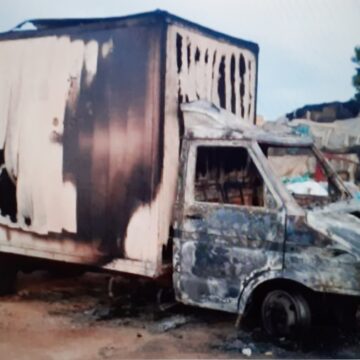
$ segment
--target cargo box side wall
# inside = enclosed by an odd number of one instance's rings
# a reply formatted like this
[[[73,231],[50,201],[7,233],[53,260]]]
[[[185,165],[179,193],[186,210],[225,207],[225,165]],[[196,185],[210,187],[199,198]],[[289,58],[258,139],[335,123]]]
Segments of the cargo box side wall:
[[[0,251],[101,266],[107,268],[152,276],[159,270],[160,251],[158,223],[160,192],[162,178],[164,148],[161,109],[161,54],[162,24],[99,30],[76,30],[38,37],[0,42],[0,158],[1,164],[0,187]]]

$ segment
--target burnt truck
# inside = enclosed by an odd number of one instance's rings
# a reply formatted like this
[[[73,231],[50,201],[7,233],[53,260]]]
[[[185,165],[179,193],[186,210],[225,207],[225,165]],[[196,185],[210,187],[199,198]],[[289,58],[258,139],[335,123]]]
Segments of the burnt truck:
[[[267,132],[255,126],[258,64],[258,45],[227,36],[161,11],[121,18],[87,19],[32,20],[33,30],[14,30],[0,35],[0,292],[5,294],[13,290],[17,271],[32,270],[43,264],[77,264],[87,268],[157,279],[170,279],[177,300],[183,303],[238,314],[238,319],[252,310],[260,314],[266,331],[281,336],[306,329],[317,316],[319,309],[327,309],[327,316],[343,315],[354,319],[360,290],[360,205],[309,138]],[[300,191],[291,180],[298,175],[305,158],[309,166],[308,190]],[[284,162],[291,165],[291,171],[284,169]],[[316,179],[320,173],[322,184]]]

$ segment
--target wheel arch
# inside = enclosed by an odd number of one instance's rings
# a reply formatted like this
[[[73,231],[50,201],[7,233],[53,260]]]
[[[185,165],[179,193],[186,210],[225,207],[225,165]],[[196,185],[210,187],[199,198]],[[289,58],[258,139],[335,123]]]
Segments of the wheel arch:
[[[256,305],[257,302],[261,302],[267,292],[273,289],[293,290],[297,290],[307,296],[311,296],[315,291],[295,276],[292,274],[285,274],[281,271],[271,271],[254,278],[245,285],[240,295],[238,305],[238,314],[243,315],[248,312],[252,304]]]

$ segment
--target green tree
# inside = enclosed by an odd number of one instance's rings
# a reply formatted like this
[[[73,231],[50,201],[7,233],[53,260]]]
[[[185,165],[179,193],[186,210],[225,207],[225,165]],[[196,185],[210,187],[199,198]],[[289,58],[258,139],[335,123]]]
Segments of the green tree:
[[[355,55],[356,56],[352,57],[352,62],[355,63],[356,67],[355,66],[356,74],[353,76],[352,81],[354,88],[355,86],[356,91],[355,95],[355,99],[360,103],[360,46],[356,46],[355,49]]]

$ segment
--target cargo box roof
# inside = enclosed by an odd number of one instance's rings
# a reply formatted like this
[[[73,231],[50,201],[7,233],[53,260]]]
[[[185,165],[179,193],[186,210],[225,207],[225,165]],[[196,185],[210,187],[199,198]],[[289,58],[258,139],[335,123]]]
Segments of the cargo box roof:
[[[230,36],[195,23],[161,10],[154,11],[119,17],[95,18],[79,18],[57,19],[32,19],[24,21],[9,31],[0,34],[0,39],[35,37],[54,33],[54,30],[69,30],[72,28],[102,28],[130,26],[141,24],[149,24],[157,22],[170,23],[176,23],[189,28],[195,29],[219,40],[224,40],[247,49],[258,55],[259,47],[256,43]],[[27,23],[33,25],[35,30],[21,30]]]

